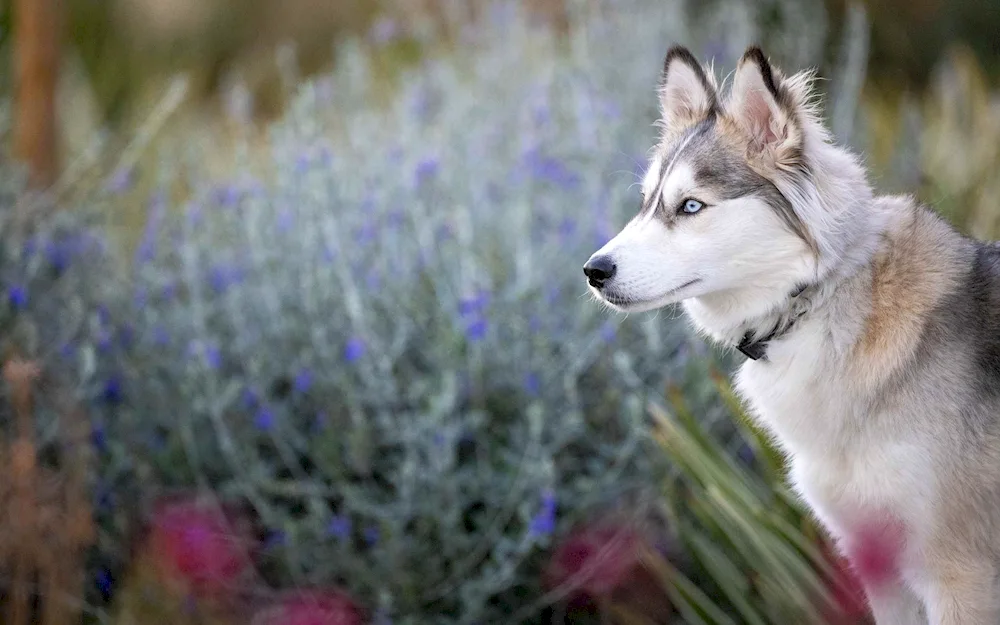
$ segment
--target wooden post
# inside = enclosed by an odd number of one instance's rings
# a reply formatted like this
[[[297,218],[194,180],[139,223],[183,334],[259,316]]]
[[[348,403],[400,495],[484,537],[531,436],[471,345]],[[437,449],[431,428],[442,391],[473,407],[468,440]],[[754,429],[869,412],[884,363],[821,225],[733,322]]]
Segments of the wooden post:
[[[59,57],[59,41],[62,22],[60,12],[62,0],[14,0],[14,72],[15,108],[14,144],[15,156],[29,167],[29,183],[36,188],[43,188],[53,183],[58,173],[56,99]]]

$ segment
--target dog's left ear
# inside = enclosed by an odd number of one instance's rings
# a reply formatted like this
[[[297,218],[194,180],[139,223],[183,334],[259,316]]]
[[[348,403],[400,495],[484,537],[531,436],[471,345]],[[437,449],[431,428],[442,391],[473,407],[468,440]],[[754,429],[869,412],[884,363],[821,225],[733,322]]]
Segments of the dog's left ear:
[[[791,168],[800,161],[803,144],[803,131],[793,94],[783,83],[784,79],[779,71],[771,65],[759,47],[751,46],[746,52],[739,63],[735,73],[727,109],[749,141],[749,157],[762,159],[770,165],[780,168]]]

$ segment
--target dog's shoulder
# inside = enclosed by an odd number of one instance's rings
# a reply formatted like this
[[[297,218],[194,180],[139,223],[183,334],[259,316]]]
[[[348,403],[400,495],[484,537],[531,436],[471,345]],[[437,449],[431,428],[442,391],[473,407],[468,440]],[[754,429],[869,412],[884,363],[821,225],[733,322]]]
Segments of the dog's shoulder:
[[[961,270],[961,278],[930,315],[923,342],[929,349],[926,355],[941,354],[945,363],[951,362],[955,367],[957,358],[967,360],[961,369],[970,372],[969,389],[975,391],[979,403],[986,402],[992,405],[1000,402],[1000,242],[982,241],[960,236],[961,253],[957,265]]]
[[[975,257],[965,286],[966,296],[969,301],[969,319],[973,322],[976,362],[980,373],[992,393],[1000,397],[1000,242],[977,242]]]
[[[962,237],[931,211],[908,196],[885,196],[876,199],[873,210],[883,211],[885,227],[871,265],[870,290],[870,305],[863,330],[854,353],[853,365],[866,380],[866,386],[879,386],[913,361],[921,347],[928,327],[963,284],[968,273],[969,246]]]

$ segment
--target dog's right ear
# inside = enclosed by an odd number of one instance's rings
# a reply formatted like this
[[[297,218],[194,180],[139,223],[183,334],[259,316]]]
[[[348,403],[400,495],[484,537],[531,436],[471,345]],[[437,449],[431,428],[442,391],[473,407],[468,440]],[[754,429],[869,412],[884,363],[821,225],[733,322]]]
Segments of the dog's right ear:
[[[709,77],[690,51],[682,46],[674,46],[669,49],[664,60],[659,89],[662,124],[667,134],[674,134],[703,120],[717,111],[717,90],[713,80]]]

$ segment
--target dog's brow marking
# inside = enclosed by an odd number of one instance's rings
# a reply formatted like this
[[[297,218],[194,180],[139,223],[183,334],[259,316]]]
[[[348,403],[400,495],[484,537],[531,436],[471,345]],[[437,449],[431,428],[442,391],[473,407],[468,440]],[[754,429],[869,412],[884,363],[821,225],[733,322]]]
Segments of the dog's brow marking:
[[[669,175],[685,149],[693,140],[696,136],[700,135],[704,130],[700,127],[696,127],[685,137],[672,156],[670,160],[661,167],[659,184],[655,187],[656,191],[647,200],[647,205],[643,208],[645,220],[651,220],[656,214],[656,207],[662,200],[662,196],[666,181]]]

